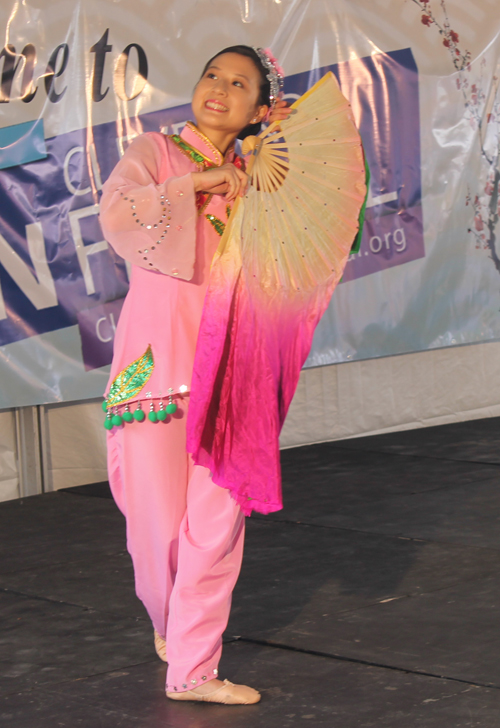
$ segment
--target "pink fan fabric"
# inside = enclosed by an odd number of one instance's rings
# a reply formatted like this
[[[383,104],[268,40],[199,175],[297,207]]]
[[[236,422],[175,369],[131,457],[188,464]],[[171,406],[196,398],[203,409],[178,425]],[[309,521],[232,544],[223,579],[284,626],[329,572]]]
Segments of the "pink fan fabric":
[[[272,294],[263,291],[252,276],[247,275],[235,257],[221,256],[213,264],[200,327],[195,358],[188,423],[187,447],[196,463],[210,469],[215,483],[230,490],[246,515],[254,511],[266,513],[282,509],[281,479],[278,438],[299,379],[300,371],[310,350],[314,331],[329,302],[339,276],[310,293]]]

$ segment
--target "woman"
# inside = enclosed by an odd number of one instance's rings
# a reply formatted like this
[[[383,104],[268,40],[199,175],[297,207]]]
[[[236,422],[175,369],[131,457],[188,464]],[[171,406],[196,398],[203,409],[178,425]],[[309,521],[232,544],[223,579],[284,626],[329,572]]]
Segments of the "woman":
[[[120,255],[133,264],[131,282],[116,332],[114,356],[107,398],[108,458],[110,486],[117,504],[126,517],[128,549],[132,557],[137,592],[153,622],[157,654],[168,663],[166,694],[171,699],[240,704],[258,703],[260,695],[255,689],[217,679],[223,632],[227,624],[232,592],[241,567],[244,533],[244,515],[229,491],[214,484],[208,469],[195,465],[186,450],[186,419],[196,343],[212,259],[236,197],[245,193],[249,180],[234,150],[235,139],[245,131],[257,129],[272,107],[272,121],[288,116],[285,102],[276,102],[283,76],[270,55],[260,49],[236,46],[223,50],[208,62],[193,95],[192,106],[196,124],[188,123],[180,135],[144,134],[131,144],[105,184],[101,204],[101,224],[107,240]],[[121,426],[121,421],[145,423]]]

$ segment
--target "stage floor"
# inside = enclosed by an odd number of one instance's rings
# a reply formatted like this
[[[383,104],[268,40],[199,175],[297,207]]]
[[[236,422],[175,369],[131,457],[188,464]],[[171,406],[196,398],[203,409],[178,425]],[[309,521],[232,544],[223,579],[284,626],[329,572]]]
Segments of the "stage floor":
[[[0,568],[0,723],[3,728],[287,728],[306,725],[333,728],[499,728],[500,719],[500,418],[496,418],[292,449],[282,452],[285,510],[275,515],[248,519],[243,570],[235,592],[220,670],[221,676],[257,687],[263,695],[257,706],[226,706],[174,703],[164,697],[165,668],[153,650],[151,624],[134,593],[131,563],[126,551],[124,521],[103,483],[0,504],[1,553]]]

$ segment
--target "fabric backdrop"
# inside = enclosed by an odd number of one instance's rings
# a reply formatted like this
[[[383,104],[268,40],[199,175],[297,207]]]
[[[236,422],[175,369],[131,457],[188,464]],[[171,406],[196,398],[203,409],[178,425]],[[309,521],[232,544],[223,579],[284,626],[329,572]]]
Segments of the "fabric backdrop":
[[[366,226],[360,252],[349,261],[344,278],[318,328],[307,367],[364,359],[500,339],[500,259],[495,248],[499,214],[500,8],[497,0],[282,0],[157,1],[39,0],[35,3],[4,0],[0,12],[5,45],[0,54],[0,408],[85,399],[101,395],[106,382],[114,331],[128,283],[128,269],[103,240],[97,217],[101,186],[131,139],[143,130],[177,131],[190,116],[189,98],[205,60],[220,48],[237,43],[270,46],[288,74],[284,93],[293,100],[331,68],[351,102],[360,128],[372,174]]]

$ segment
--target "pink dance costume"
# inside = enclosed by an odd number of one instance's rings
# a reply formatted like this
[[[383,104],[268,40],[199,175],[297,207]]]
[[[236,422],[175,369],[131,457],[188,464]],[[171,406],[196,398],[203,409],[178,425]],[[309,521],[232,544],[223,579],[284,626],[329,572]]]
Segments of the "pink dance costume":
[[[228,621],[232,592],[240,571],[244,536],[244,514],[229,490],[216,486],[208,469],[194,463],[186,448],[186,425],[195,352],[212,260],[231,210],[222,196],[195,194],[191,173],[230,162],[241,163],[231,148],[225,157],[190,123],[180,135],[144,134],[132,143],[104,185],[100,216],[105,237],[120,256],[132,263],[131,282],[116,331],[113,360],[107,394],[109,417],[123,417],[125,422],[108,433],[108,463],[110,484],[116,503],[127,519],[127,546],[133,561],[137,594],[143,602],[158,633],[167,639],[167,691],[184,691],[217,677],[223,633]]]
[[[265,514],[282,508],[278,438],[319,320],[343,271],[340,265],[327,280],[309,290],[264,291],[255,275],[243,266],[237,234],[228,247],[219,246],[231,210],[222,196],[195,194],[191,173],[229,162],[242,165],[232,149],[224,156],[190,123],[180,135],[145,134],[133,142],[105,184],[101,204],[101,223],[107,240],[121,256],[133,264],[130,290],[124,304],[115,337],[115,350],[107,396],[109,476],[114,497],[126,517],[128,545],[134,564],[137,593],[146,607],[157,632],[167,639],[167,689],[171,692],[187,690],[217,675],[222,635],[228,620],[232,592],[241,566],[245,516],[256,510]],[[362,154],[360,146],[360,187],[352,213],[355,221],[364,197]],[[357,223],[347,225],[355,238]],[[141,424],[132,421],[145,418],[144,406],[149,420]]]

